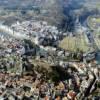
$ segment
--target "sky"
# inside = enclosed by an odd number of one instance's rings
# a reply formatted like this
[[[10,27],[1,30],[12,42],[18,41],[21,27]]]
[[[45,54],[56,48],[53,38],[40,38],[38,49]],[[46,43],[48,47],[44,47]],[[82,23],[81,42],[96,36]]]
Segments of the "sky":
[[[94,2],[98,2],[97,3],[99,2],[100,4],[100,0],[4,0],[0,0],[0,7],[17,7],[15,6],[19,7],[23,7],[35,5],[39,5],[39,6],[45,2],[46,1],[47,1],[48,4],[53,1],[58,3],[60,1],[61,5],[62,3],[64,7],[68,7],[69,6],[74,7],[78,6],[82,4],[90,4]]]

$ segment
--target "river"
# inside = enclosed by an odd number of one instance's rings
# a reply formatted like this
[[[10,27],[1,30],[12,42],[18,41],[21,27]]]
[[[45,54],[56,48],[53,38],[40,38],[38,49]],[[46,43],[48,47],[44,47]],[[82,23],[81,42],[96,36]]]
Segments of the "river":
[[[100,65],[100,50],[97,54],[96,59],[99,65]]]

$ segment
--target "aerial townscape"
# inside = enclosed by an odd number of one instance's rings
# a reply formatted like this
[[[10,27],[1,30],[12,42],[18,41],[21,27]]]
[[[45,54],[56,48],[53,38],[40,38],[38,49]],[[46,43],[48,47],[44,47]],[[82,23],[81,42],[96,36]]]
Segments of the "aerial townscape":
[[[100,100],[100,0],[0,0],[0,100]]]

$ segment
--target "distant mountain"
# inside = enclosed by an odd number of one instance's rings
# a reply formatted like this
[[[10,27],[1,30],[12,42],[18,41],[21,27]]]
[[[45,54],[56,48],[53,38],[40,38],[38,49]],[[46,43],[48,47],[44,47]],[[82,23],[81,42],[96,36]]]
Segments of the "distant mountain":
[[[40,17],[40,19],[43,19],[49,22],[54,24],[54,23],[58,25],[59,24],[60,24],[64,16],[63,13],[62,1],[60,0],[0,0],[0,9],[11,10],[25,10],[26,13],[28,10],[35,10],[39,13],[37,13],[37,17]],[[35,14],[36,16],[36,13]]]
[[[81,17],[85,12],[84,10],[82,13],[82,9],[86,8],[88,9],[89,7],[89,9],[93,7],[94,9],[94,5],[96,8],[97,3],[100,7],[99,3],[100,5],[100,0],[0,0],[0,10],[1,8],[5,9],[20,10],[26,10],[26,11],[31,9],[32,10],[34,9],[39,11],[38,16],[43,19],[54,24],[58,25],[59,26],[60,24],[61,28],[65,28],[65,29],[69,27],[69,30],[72,30],[74,26],[74,23],[76,15],[75,15],[77,11],[81,14]]]

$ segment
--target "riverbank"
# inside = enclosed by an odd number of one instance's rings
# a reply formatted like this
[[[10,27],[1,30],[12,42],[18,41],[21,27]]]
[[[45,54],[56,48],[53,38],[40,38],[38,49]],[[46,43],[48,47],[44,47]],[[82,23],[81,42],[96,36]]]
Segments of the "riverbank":
[[[100,66],[100,51],[97,53],[96,60]]]

